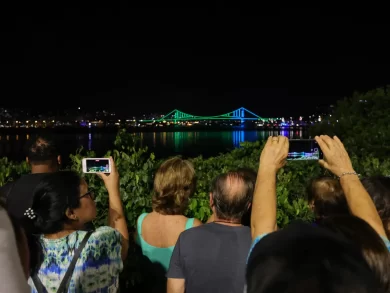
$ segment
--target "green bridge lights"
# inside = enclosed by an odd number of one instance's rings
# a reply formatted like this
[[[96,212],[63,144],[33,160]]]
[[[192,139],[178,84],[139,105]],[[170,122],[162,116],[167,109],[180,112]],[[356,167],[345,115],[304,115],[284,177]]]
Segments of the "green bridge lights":
[[[161,118],[158,119],[140,120],[140,122],[164,122],[162,121],[169,122],[174,122],[174,123],[182,121],[194,121],[217,120],[240,120],[241,122],[248,121],[259,121],[266,122],[280,120],[283,118],[263,118],[252,112],[243,107],[240,108],[235,110],[231,112],[225,114],[214,116],[197,116],[185,113],[180,111],[176,109],[167,114]]]

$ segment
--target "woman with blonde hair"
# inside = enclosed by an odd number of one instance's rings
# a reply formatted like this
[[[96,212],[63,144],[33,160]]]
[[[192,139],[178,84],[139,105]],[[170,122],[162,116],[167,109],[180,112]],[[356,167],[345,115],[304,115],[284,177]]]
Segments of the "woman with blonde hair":
[[[182,159],[178,157],[174,157],[162,163],[155,175],[152,203],[153,212],[149,213],[145,213],[140,216],[137,221],[137,225],[136,240],[142,250],[143,255],[147,257],[151,262],[159,264],[166,272],[169,266],[170,260],[174,247],[181,232],[190,228],[201,225],[200,220],[185,217],[184,214],[188,206],[190,196],[192,196],[195,190],[195,171],[191,162]]]

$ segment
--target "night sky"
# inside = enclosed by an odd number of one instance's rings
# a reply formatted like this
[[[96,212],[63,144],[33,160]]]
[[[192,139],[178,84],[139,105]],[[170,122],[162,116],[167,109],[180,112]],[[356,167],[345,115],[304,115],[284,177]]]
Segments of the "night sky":
[[[245,17],[238,15],[231,24],[224,26],[214,19],[214,23],[198,21],[187,28],[184,22],[176,22],[168,17],[153,17],[159,8],[154,7],[154,13],[149,14],[149,18],[141,18],[136,11],[141,7],[131,7],[122,1],[116,7],[60,8],[51,14],[37,8],[28,16],[11,14],[9,22],[2,37],[3,51],[0,106],[50,109],[82,107],[89,109],[111,109],[124,113],[136,115],[147,112],[169,112],[175,108],[196,115],[221,114],[243,106],[264,117],[268,117],[309,114],[316,105],[328,105],[356,90],[363,91],[390,83],[388,57],[380,57],[381,46],[375,35],[371,35],[373,46],[370,51],[348,49],[354,47],[361,49],[362,34],[369,34],[371,29],[378,34],[379,24],[354,26],[354,33],[343,34],[341,28],[334,26],[331,32],[339,32],[336,36],[325,30],[328,24],[324,22],[321,30],[298,36],[291,27],[274,26],[269,22],[257,30],[232,28],[238,19],[244,21]],[[24,7],[26,13],[32,7]],[[354,39],[360,33],[360,40]]]

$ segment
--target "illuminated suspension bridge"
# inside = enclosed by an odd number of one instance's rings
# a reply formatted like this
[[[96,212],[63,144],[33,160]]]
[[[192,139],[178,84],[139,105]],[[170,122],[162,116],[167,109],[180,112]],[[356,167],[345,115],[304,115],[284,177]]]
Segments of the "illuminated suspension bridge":
[[[283,119],[281,118],[263,118],[243,107],[235,110],[231,112],[225,114],[214,116],[198,116],[185,113],[180,111],[176,109],[162,117],[157,119],[141,120],[139,121],[148,123],[153,122],[175,122],[173,123],[188,121],[197,121],[220,120],[234,120],[243,122],[247,121],[270,122]]]

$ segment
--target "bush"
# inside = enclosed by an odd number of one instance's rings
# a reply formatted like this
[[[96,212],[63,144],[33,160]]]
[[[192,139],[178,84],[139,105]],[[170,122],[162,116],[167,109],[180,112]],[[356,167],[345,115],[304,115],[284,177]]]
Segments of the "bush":
[[[116,165],[120,174],[120,190],[129,228],[132,232],[135,229],[138,216],[143,213],[151,210],[151,193],[153,185],[152,176],[156,163],[155,157],[153,153],[148,153],[148,148],[137,148],[134,136],[121,129],[117,136],[114,145],[117,149],[107,152],[106,157],[113,156]],[[71,163],[70,168],[78,173],[86,179],[90,189],[94,191],[96,195],[96,202],[98,210],[98,217],[94,223],[99,226],[107,223],[108,209],[108,196],[102,180],[94,174],[84,174],[82,171],[82,166],[81,162],[83,157],[95,157],[94,152],[87,152],[83,154],[83,149],[79,149],[75,155],[70,155]]]
[[[106,153],[106,157],[112,155],[121,176],[120,183],[120,189],[130,232],[134,232],[138,216],[144,212],[151,212],[151,194],[153,186],[153,174],[161,162],[156,159],[153,153],[149,153],[147,148],[138,147],[133,135],[123,130],[118,133],[115,143],[115,149]],[[260,153],[263,146],[263,142],[245,143],[241,147],[230,152],[206,159],[199,157],[192,159],[197,175],[197,187],[195,195],[190,201],[187,215],[206,221],[211,214],[209,203],[209,187],[212,179],[220,173],[243,167],[251,168],[257,172]],[[278,226],[283,227],[293,220],[300,219],[309,221],[313,218],[304,197],[307,182],[311,178],[327,174],[316,162],[302,161],[288,163],[277,175],[277,206],[278,210],[277,217]],[[83,157],[95,157],[94,152],[85,152],[81,148],[71,157],[71,164],[69,168],[76,171],[85,177],[91,189],[95,191],[98,211],[98,217],[95,224],[100,225],[107,223],[108,202],[108,195],[100,178],[92,174],[83,174],[81,163]],[[351,153],[351,155],[356,171],[364,175],[390,174],[390,160],[380,160],[372,156],[368,156],[362,159]],[[135,253],[136,247],[131,245],[128,259],[123,273],[122,284],[123,290],[132,289],[143,280],[139,267],[139,258]],[[28,167],[25,162],[19,163],[10,162],[3,157],[0,161],[0,186],[28,172]]]
[[[153,186],[153,174],[161,162],[156,160],[153,153],[148,153],[147,148],[137,148],[132,135],[121,130],[115,143],[116,150],[108,152],[106,156],[113,156],[121,177],[120,184],[121,194],[130,231],[135,231],[137,218],[141,213],[151,211],[151,194]],[[211,214],[209,203],[209,187],[211,182],[218,174],[242,167],[246,167],[258,171],[259,158],[263,143],[256,142],[254,143],[243,143],[241,148],[236,149],[228,153],[205,159],[201,156],[191,159],[195,167],[197,179],[197,186],[195,194],[191,199],[186,216],[198,218],[205,223]],[[311,214],[303,196],[307,180],[314,175],[321,175],[321,170],[316,162],[295,162],[290,164],[278,173],[278,227],[283,227],[291,221],[298,218],[307,220],[311,219]],[[100,178],[93,174],[83,174],[81,163],[83,157],[94,157],[94,152],[87,152],[84,156],[81,149],[75,155],[71,155],[72,169],[84,176],[91,189],[95,191],[99,217],[96,221],[96,225],[103,225],[107,221],[108,195]]]
[[[350,152],[362,158],[366,157],[370,155],[380,159],[387,159],[390,152],[390,125],[388,121],[388,110],[390,107],[390,86],[369,90],[367,93],[360,93],[356,92],[352,96],[339,101],[334,109],[333,113],[327,117],[323,117],[322,123],[318,123],[310,129],[312,135],[326,134],[331,135],[336,135],[340,137]]]
[[[9,159],[5,157],[1,158],[0,159],[0,186],[2,186],[8,182],[12,181],[20,177],[20,176],[29,172],[29,168],[28,164],[24,161],[20,163],[15,163],[11,161],[7,160]]]

